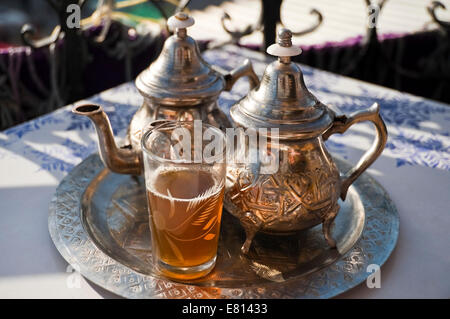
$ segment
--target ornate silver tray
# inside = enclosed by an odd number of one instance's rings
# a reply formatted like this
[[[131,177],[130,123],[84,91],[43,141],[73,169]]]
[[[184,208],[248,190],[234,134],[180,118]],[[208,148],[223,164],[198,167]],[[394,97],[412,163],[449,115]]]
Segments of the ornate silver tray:
[[[337,249],[330,249],[326,243],[319,226],[295,235],[280,237],[259,234],[255,239],[249,256],[240,255],[240,247],[244,239],[244,232],[236,219],[224,212],[216,268],[205,278],[187,283],[174,282],[155,275],[150,265],[151,255],[150,235],[143,179],[112,173],[104,167],[98,155],[91,155],[62,180],[50,205],[49,232],[59,252],[70,264],[89,280],[118,295],[129,298],[330,298],[358,285],[368,277],[367,266],[371,264],[383,265],[395,246],[399,229],[399,219],[396,208],[383,188],[367,174],[363,174],[350,189],[346,201],[339,203],[341,208],[333,227],[333,236],[338,241]],[[340,159],[335,159],[340,170],[347,170],[351,166]]]

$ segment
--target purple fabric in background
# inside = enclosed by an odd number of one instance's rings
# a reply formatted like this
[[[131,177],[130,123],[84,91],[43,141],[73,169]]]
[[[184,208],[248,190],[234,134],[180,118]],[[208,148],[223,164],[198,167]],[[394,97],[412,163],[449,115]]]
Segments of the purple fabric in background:
[[[47,47],[33,50],[29,47],[22,47],[0,48],[0,76],[6,75],[5,80],[0,83],[0,130],[43,114],[81,98],[79,97],[71,97],[64,89],[68,75],[64,73],[64,58],[77,59],[84,59],[82,74],[83,83],[80,83],[83,94],[82,98],[87,97],[133,79],[158,56],[166,35],[162,33],[153,39],[141,39],[137,46],[128,52],[123,50],[124,44],[119,42],[120,37],[124,37],[118,23],[113,23],[104,44],[97,44],[93,39],[99,32],[101,28],[93,28],[83,33],[86,50],[86,57],[76,57],[63,54],[64,46],[64,40],[59,41],[56,46],[56,61],[61,65],[56,71],[56,75],[59,97],[55,99],[55,90],[52,90],[50,53]],[[140,40],[136,36],[124,34],[131,45]],[[127,53],[131,55],[128,66],[125,57]]]

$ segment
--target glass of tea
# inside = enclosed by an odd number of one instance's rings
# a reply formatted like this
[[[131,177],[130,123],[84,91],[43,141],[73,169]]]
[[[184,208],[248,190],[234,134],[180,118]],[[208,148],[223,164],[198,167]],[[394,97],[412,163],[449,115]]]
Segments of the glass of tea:
[[[215,267],[220,228],[226,172],[225,134],[219,129],[197,120],[188,122],[178,121],[169,121],[159,122],[142,135],[142,145],[150,226],[152,237],[152,251],[154,264],[161,275],[177,280],[191,280],[207,275]]]

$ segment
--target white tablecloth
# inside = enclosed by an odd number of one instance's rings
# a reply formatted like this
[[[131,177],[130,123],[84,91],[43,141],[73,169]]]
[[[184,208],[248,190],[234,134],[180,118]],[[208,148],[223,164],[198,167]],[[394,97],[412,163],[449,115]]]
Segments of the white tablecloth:
[[[337,107],[345,114],[369,106],[377,100],[390,133],[385,151],[368,171],[386,188],[397,207],[400,217],[400,232],[397,246],[389,259],[381,269],[381,288],[370,289],[364,283],[340,296],[344,297],[369,298],[450,297],[450,106],[303,66],[306,85],[324,103]],[[70,113],[71,105],[47,115],[9,129],[0,133],[0,298],[18,297],[81,298],[115,297],[114,295],[88,282],[71,269],[52,244],[47,227],[48,205],[59,182],[72,168],[97,149],[97,139],[89,119]],[[130,118],[143,100],[131,82],[93,96],[89,101],[103,105],[109,115],[116,135],[123,138]],[[374,133],[370,124],[358,124],[344,135],[334,135],[327,143],[329,150],[355,163],[372,141]],[[206,51],[205,58],[210,62],[228,68],[236,66],[247,57],[251,58],[257,73],[261,75],[267,62],[262,55],[233,47],[227,47],[219,51]],[[232,92],[223,92],[218,103],[225,111],[235,101],[246,93],[248,86],[245,80],[239,80]]]

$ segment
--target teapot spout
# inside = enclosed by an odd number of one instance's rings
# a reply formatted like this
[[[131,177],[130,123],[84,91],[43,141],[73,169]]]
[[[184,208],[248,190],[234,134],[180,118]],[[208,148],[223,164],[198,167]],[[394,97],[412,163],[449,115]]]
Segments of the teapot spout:
[[[94,124],[98,137],[100,155],[103,162],[110,170],[116,173],[123,174],[140,175],[142,171],[141,155],[134,150],[119,148],[116,145],[108,116],[106,115],[101,106],[92,104],[86,104],[84,105],[77,106],[72,109],[73,113],[80,115],[88,116]]]

